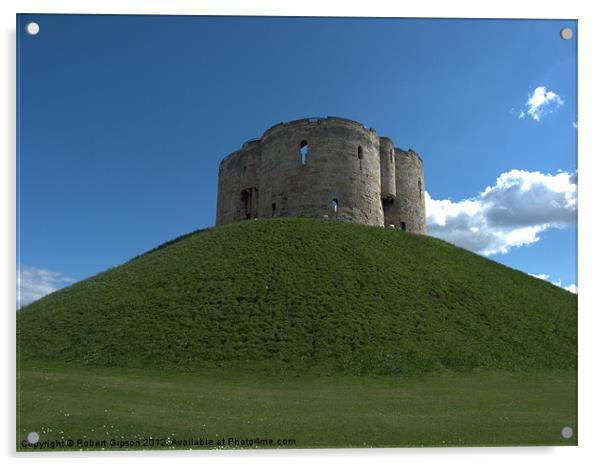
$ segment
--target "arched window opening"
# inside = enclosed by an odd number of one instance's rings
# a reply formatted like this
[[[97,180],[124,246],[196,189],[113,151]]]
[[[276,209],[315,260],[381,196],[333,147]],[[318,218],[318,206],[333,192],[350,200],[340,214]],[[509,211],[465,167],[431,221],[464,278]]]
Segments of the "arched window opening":
[[[332,199],[331,204],[330,202],[331,212],[336,215],[338,210],[338,201],[335,197],[335,199]]]
[[[300,155],[301,165],[306,165],[307,161],[308,153],[308,146],[307,141],[303,140],[305,141],[301,141],[300,145],[299,154]]]

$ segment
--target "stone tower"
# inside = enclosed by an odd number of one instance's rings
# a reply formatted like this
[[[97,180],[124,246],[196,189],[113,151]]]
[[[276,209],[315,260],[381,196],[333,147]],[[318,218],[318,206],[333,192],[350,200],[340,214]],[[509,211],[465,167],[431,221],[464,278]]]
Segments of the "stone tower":
[[[419,155],[412,150],[405,151],[396,147],[391,139],[378,136],[374,130],[352,120],[334,117],[297,120],[272,126],[258,139],[246,142],[241,149],[229,155],[220,162],[216,224],[221,225],[248,219],[286,216],[333,219],[369,225],[393,227],[416,233],[426,234],[423,163]]]

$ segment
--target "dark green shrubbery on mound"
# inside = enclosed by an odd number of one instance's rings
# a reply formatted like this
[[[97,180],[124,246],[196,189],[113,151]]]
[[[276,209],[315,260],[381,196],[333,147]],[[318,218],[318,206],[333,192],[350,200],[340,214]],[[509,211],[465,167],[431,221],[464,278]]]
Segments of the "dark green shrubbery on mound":
[[[309,370],[391,374],[416,373],[439,369],[466,370],[476,368],[522,370],[577,367],[577,297],[558,287],[433,238],[388,229],[308,219],[273,219],[238,223],[189,234],[110,270],[56,292],[17,312],[18,347],[20,360],[54,360],[106,366],[164,366],[186,368],[213,366],[257,368],[263,370]]]

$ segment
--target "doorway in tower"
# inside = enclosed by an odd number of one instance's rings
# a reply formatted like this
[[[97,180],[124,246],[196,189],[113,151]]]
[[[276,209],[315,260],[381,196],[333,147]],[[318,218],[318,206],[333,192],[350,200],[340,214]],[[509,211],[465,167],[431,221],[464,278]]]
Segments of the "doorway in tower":
[[[248,219],[257,218],[257,196],[258,192],[257,188],[251,187],[241,191],[241,207],[242,219]]]
[[[394,213],[395,202],[394,198],[388,197],[382,199],[382,205],[384,217],[384,222],[385,228],[395,224],[395,211]]]

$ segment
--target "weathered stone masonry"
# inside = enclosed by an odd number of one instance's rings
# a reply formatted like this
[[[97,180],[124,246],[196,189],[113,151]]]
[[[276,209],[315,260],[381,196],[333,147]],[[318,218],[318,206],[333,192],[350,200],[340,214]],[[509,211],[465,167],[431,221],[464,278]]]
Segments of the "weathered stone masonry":
[[[248,219],[286,216],[333,219],[378,226],[389,226],[417,233],[426,234],[423,163],[420,156],[412,150],[405,151],[396,147],[391,139],[378,136],[374,130],[354,121],[336,117],[297,120],[278,124],[267,130],[260,139],[250,141],[221,161],[219,171],[216,225],[221,225]]]

